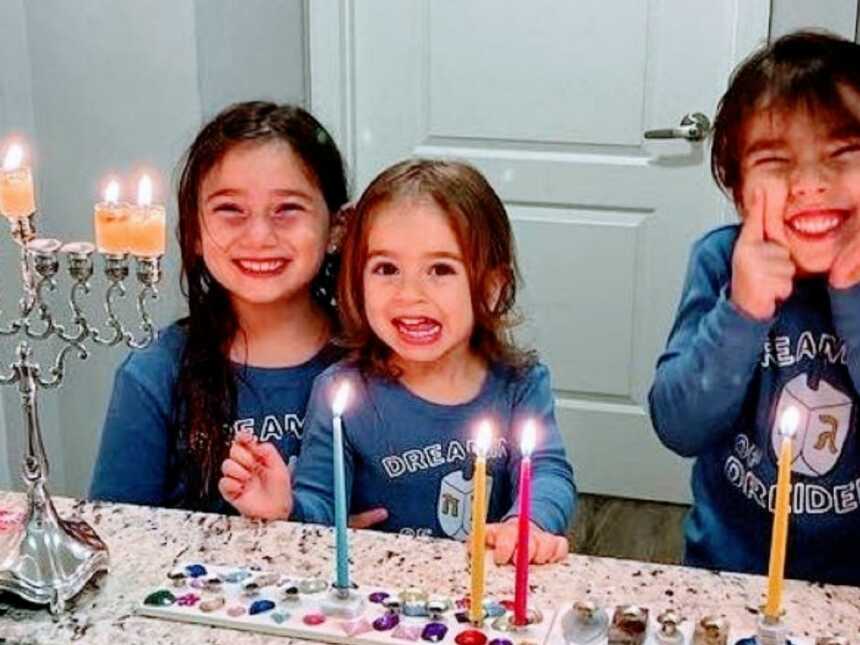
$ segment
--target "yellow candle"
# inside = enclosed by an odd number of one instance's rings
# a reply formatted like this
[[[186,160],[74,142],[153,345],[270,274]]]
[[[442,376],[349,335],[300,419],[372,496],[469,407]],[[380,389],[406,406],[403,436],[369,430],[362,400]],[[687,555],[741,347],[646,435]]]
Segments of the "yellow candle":
[[[484,565],[485,557],[487,493],[486,480],[486,458],[492,438],[492,428],[489,422],[484,421],[481,425],[476,443],[476,458],[473,479],[474,485],[473,492],[471,542],[471,588],[469,617],[473,624],[481,624],[483,620],[483,603],[485,576]]]
[[[152,182],[148,176],[144,175],[139,182],[138,193],[138,205],[130,209],[129,234],[129,252],[136,256],[143,257],[156,257],[164,254],[166,245],[166,214],[164,206],[159,204],[151,204],[152,196]]]
[[[799,411],[793,407],[787,407],[780,421],[780,430],[783,437],[779,456],[777,486],[775,501],[769,568],[769,574],[767,600],[764,613],[769,619],[777,619],[780,614],[784,576],[789,516],[790,512],[790,486],[793,445],[792,439],[799,421]]]
[[[30,167],[22,165],[23,159],[23,147],[16,143],[10,145],[6,153],[0,175],[0,213],[11,219],[15,219],[29,216],[36,211],[32,175]]]
[[[120,255],[128,252],[129,242],[129,204],[119,203],[119,183],[113,179],[106,188],[104,201],[96,204],[94,208],[94,224],[96,245],[99,252],[103,253]]]

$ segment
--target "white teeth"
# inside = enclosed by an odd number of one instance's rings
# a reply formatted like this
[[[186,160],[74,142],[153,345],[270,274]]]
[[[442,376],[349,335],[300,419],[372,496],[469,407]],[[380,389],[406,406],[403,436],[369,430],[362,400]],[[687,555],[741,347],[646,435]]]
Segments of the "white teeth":
[[[426,319],[422,318],[407,318],[403,317],[399,319],[402,324],[411,325],[417,325],[422,323]]]
[[[792,220],[790,224],[792,228],[802,233],[813,234],[819,234],[824,233],[836,228],[840,224],[841,219],[837,217],[827,217],[805,218],[800,217]]]
[[[283,260],[260,261],[238,260],[238,264],[245,270],[253,272],[272,272],[278,270],[284,265],[285,261]]]

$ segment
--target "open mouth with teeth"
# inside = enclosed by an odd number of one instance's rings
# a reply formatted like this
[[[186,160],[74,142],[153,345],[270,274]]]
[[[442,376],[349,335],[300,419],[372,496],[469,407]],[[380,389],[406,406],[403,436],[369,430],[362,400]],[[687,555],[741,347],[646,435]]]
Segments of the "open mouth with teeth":
[[[844,210],[830,209],[828,210],[819,210],[800,213],[790,218],[786,224],[790,232],[803,239],[811,241],[822,240],[835,235],[847,218],[847,214]]]
[[[284,271],[288,263],[287,259],[281,258],[271,258],[269,259],[234,259],[233,263],[243,274],[253,277],[269,277],[277,275]]]
[[[414,345],[428,345],[433,343],[441,337],[442,326],[439,322],[431,318],[425,317],[400,317],[392,320],[393,325],[404,342]]]

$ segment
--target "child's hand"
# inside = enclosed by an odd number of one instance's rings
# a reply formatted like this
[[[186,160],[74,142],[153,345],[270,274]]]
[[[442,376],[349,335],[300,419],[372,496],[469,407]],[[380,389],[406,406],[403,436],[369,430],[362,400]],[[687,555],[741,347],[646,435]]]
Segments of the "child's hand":
[[[569,544],[567,538],[546,532],[539,527],[532,521],[529,540],[529,562],[537,564],[543,564],[560,561],[566,558],[569,552]],[[494,549],[494,562],[499,565],[509,563],[514,561],[518,538],[518,518],[514,517],[504,522],[488,524],[486,528],[486,545]]]
[[[348,527],[356,529],[363,529],[372,527],[387,520],[388,518],[388,511],[384,508],[380,507],[348,516]]]
[[[234,441],[230,449],[229,458],[224,461],[221,468],[223,476],[219,482],[219,490],[225,499],[242,514],[249,517],[267,519],[288,519],[293,503],[289,468],[275,447],[269,442],[259,442],[250,434],[240,433]]]
[[[853,221],[852,225],[853,233],[850,240],[836,257],[829,273],[829,284],[836,289],[847,289],[860,283],[860,215],[856,214],[852,217]]]
[[[772,193],[769,206],[767,193],[761,187],[753,192],[750,206],[746,211],[742,228],[734,249],[732,266],[731,301],[743,312],[757,320],[765,320],[774,316],[779,302],[788,298],[792,292],[795,267],[785,242],[783,219],[784,200],[778,199]]]

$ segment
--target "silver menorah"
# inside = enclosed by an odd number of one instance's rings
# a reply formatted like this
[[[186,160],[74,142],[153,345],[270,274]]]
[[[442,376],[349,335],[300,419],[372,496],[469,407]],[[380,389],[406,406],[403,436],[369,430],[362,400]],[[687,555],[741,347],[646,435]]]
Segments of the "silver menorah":
[[[19,245],[22,289],[18,316],[0,328],[0,336],[21,338],[9,373],[0,373],[0,385],[18,385],[27,437],[22,473],[27,492],[27,505],[23,522],[18,529],[4,534],[0,543],[0,591],[9,591],[31,603],[48,605],[54,614],[64,611],[69,599],[75,596],[94,575],[109,568],[109,555],[106,545],[85,521],[59,518],[46,486],[49,468],[38,417],[37,396],[39,389],[57,388],[62,384],[69,355],[75,352],[80,360],[88,358],[87,341],[104,346],[124,345],[138,349],[148,346],[156,337],[156,330],[147,308],[147,300],[157,298],[157,285],[161,276],[160,257],[135,257],[137,281],[141,284],[136,303],[142,334],[138,338],[124,327],[114,308],[118,298],[125,296],[130,263],[129,255],[97,253],[94,245],[87,242],[62,243],[55,239],[36,237],[32,216],[10,219],[12,239]],[[108,285],[104,299],[106,318],[101,330],[89,323],[81,307],[81,301],[91,290],[90,282],[94,269],[93,255],[102,255]],[[63,256],[66,260],[72,284],[68,300],[71,322],[61,323],[54,317],[48,295],[57,289],[56,279]],[[45,341],[56,338],[62,345],[47,373],[33,359],[33,342]]]

